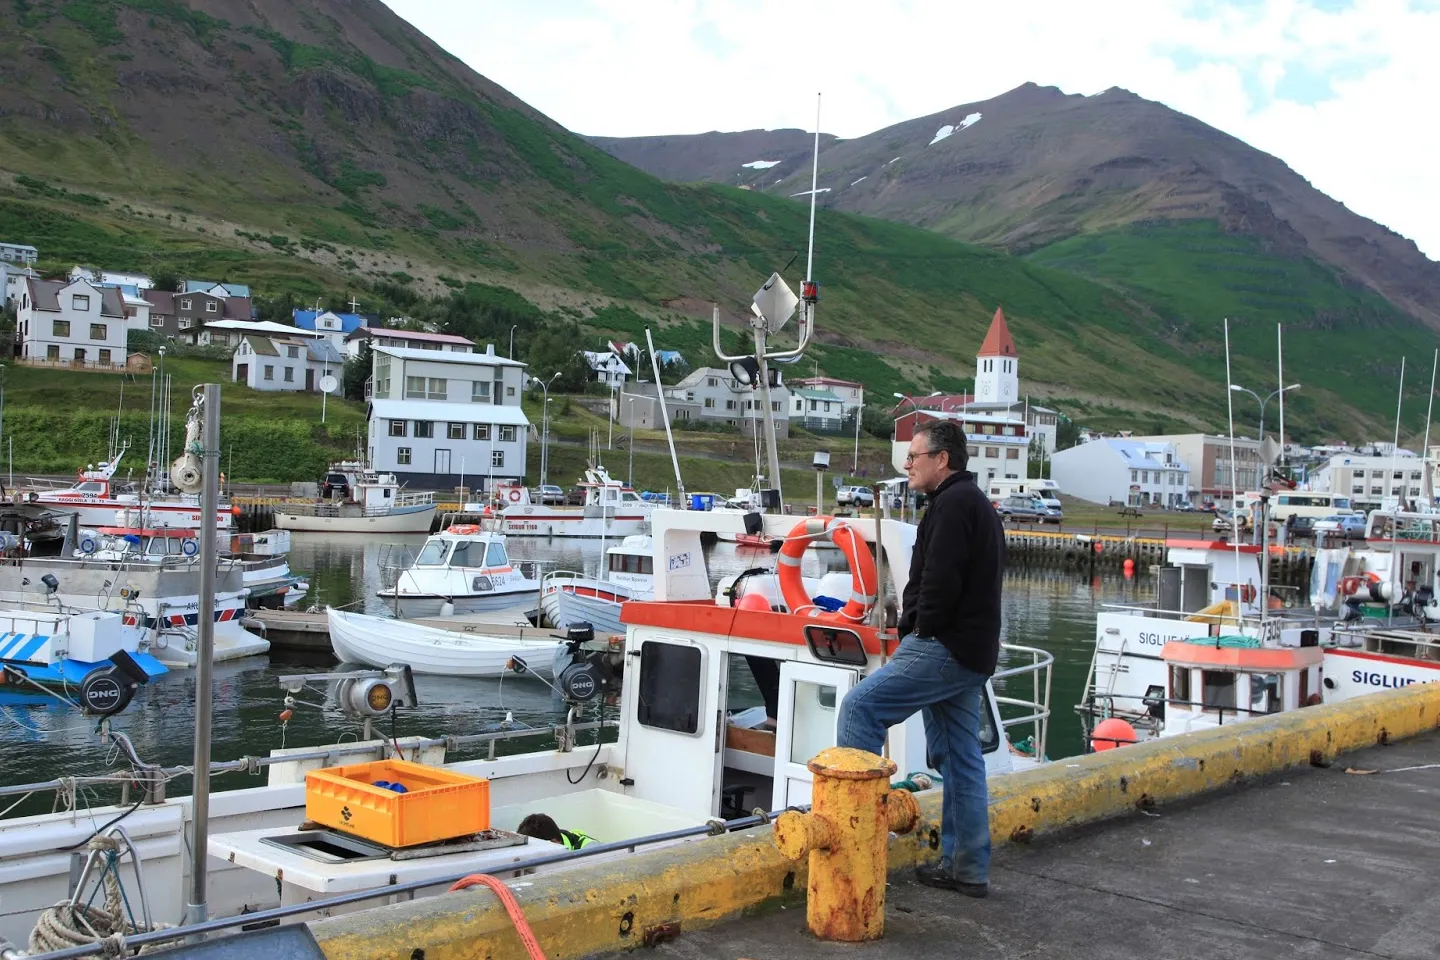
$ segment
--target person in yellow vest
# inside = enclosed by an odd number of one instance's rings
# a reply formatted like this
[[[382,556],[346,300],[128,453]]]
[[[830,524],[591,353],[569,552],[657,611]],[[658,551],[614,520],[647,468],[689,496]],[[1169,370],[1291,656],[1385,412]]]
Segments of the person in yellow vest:
[[[595,839],[582,832],[561,829],[549,815],[536,813],[529,815],[522,821],[517,830],[519,834],[563,845],[568,850],[578,850],[596,842]]]

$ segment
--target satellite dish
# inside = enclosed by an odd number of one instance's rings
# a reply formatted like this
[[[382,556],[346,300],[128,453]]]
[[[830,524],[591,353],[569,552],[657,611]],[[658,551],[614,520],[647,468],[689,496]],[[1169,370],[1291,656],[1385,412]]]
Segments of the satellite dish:
[[[338,380],[332,375],[324,375],[319,382],[320,390],[326,393],[334,393],[338,387]]]

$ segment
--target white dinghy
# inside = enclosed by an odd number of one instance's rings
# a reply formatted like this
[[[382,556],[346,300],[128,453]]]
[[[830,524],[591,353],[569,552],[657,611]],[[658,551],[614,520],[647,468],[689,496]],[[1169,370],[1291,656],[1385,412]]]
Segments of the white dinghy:
[[[505,672],[507,663],[518,656],[531,671],[546,677],[552,676],[556,657],[564,647],[563,641],[548,638],[528,640],[487,636],[432,628],[398,620],[327,609],[328,622],[333,652],[341,661],[379,667],[394,663],[405,663],[417,674],[478,677],[499,677]]]

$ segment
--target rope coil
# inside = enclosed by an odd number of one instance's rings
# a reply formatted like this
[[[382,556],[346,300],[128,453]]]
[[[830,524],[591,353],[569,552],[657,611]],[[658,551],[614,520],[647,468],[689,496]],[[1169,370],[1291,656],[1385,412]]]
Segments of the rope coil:
[[[126,945],[126,936],[174,926],[166,923],[137,923],[134,919],[120,881],[118,869],[120,843],[117,837],[96,835],[89,840],[87,846],[91,856],[101,859],[101,887],[104,892],[104,907],[78,902],[80,890],[75,891],[75,899],[59,902],[41,913],[28,941],[29,953],[38,954],[98,943],[104,957],[120,957],[133,955]],[[132,847],[130,853],[133,859],[136,855]]]

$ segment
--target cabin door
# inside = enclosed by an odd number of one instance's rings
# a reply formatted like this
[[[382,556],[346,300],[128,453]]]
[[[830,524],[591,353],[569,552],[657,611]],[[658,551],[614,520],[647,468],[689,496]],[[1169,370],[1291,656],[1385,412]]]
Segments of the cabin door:
[[[629,795],[707,817],[719,814],[723,766],[725,707],[727,702],[728,658],[723,652],[682,638],[659,637],[644,640],[626,668],[622,703],[627,712],[625,777],[634,781]]]
[[[787,661],[781,665],[775,752],[776,765],[771,810],[810,803],[813,775],[807,767],[808,762],[822,750],[836,745],[838,710],[841,701],[860,679],[856,670],[810,663]]]

